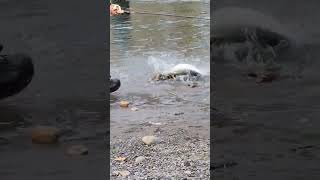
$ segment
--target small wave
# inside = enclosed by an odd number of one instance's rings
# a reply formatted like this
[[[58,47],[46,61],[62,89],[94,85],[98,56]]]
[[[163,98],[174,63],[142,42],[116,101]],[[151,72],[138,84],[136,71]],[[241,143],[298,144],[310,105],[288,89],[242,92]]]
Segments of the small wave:
[[[176,59],[171,59],[171,62],[170,62],[167,60],[161,58],[153,57],[155,56],[150,56],[148,59],[148,64],[152,67],[155,72],[165,72],[172,68],[176,63],[174,62],[178,60]]]
[[[114,30],[131,30],[134,28],[132,27],[114,27],[110,29]]]

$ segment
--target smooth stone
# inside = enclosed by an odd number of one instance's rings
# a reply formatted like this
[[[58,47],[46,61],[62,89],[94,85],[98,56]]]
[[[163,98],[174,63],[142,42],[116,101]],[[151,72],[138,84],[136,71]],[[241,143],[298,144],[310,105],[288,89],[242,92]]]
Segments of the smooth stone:
[[[117,157],[113,160],[117,161],[122,162],[126,160],[128,158],[124,157]]]
[[[69,147],[66,152],[67,154],[72,156],[75,155],[87,155],[88,153],[88,148],[86,146],[82,145],[74,145],[70,147]]]
[[[135,163],[138,164],[142,163],[146,158],[142,156],[140,156],[135,159]]]
[[[144,136],[142,139],[142,140],[146,145],[150,145],[155,143],[156,137],[154,136]]]
[[[31,134],[32,142],[38,144],[53,144],[58,142],[58,134],[59,132],[57,128],[48,126],[39,126],[32,129]]]
[[[119,176],[126,177],[130,175],[130,172],[128,171],[114,171],[113,174],[113,176]]]
[[[127,101],[120,101],[119,105],[121,106],[119,107],[128,107],[129,106],[129,102]]]

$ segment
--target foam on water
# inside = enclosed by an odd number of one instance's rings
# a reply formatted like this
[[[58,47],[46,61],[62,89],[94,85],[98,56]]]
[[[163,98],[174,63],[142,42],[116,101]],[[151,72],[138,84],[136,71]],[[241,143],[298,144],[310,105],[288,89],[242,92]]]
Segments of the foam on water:
[[[177,58],[178,57],[171,56],[167,54],[163,54],[165,55],[157,56],[149,56],[147,61],[148,65],[152,68],[154,72],[159,72],[163,73],[167,72],[177,64],[182,61]]]
[[[147,61],[148,65],[153,69],[153,72],[158,73],[156,72],[163,73],[169,73],[175,71],[180,71],[186,69],[193,70],[203,75],[209,75],[210,73],[209,59],[208,62],[206,64],[201,61],[197,60],[197,59],[185,61],[181,60],[182,59],[174,58],[170,59],[157,57],[153,56],[150,56]]]

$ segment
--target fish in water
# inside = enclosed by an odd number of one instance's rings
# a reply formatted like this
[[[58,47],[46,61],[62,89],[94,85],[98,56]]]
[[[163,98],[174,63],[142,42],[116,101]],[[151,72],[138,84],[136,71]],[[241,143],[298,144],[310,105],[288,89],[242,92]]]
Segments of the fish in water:
[[[28,86],[32,80],[34,75],[34,67],[32,59],[29,55],[21,53],[15,53],[17,54],[1,55],[0,56],[0,70],[1,68],[0,75],[0,99],[4,99],[4,98],[18,94]],[[1,44],[0,46],[0,51],[1,49]]]
[[[153,76],[152,80],[156,81],[165,80],[176,80],[179,76],[190,77],[187,79],[196,79],[202,76],[201,71],[194,66],[189,64],[178,64],[168,71],[163,73],[157,73],[157,74]]]
[[[294,38],[294,34],[286,29],[284,25],[279,22],[273,17],[249,8],[229,7],[218,9],[213,13],[214,21],[211,25],[211,49],[212,47],[211,61],[218,63],[229,63],[235,67],[241,69],[246,72],[248,76],[255,76],[260,81],[259,79],[265,79],[265,77],[272,77],[271,79],[289,75],[289,65],[293,60],[297,54],[298,43],[298,39]]]
[[[215,17],[214,21],[211,28],[213,36],[211,38],[211,44],[213,48],[225,45],[225,44],[250,42],[258,52],[257,53],[268,55],[272,55],[274,59],[281,52],[290,47],[293,43],[292,39],[289,34],[290,34],[285,28],[273,18],[262,13],[248,8],[228,7],[215,11],[213,17]],[[213,50],[213,54],[215,53]]]

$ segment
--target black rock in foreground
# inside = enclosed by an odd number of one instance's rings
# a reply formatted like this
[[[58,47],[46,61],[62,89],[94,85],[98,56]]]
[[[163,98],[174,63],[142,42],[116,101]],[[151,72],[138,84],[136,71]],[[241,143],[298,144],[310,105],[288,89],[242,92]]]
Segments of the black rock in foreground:
[[[22,91],[31,81],[33,77],[34,73],[34,68],[31,57],[25,54],[19,53],[18,54],[6,55],[0,55],[0,99],[2,99],[16,94]]]
[[[111,79],[110,77],[110,93],[114,92],[120,88],[121,84],[120,80],[118,79]]]

